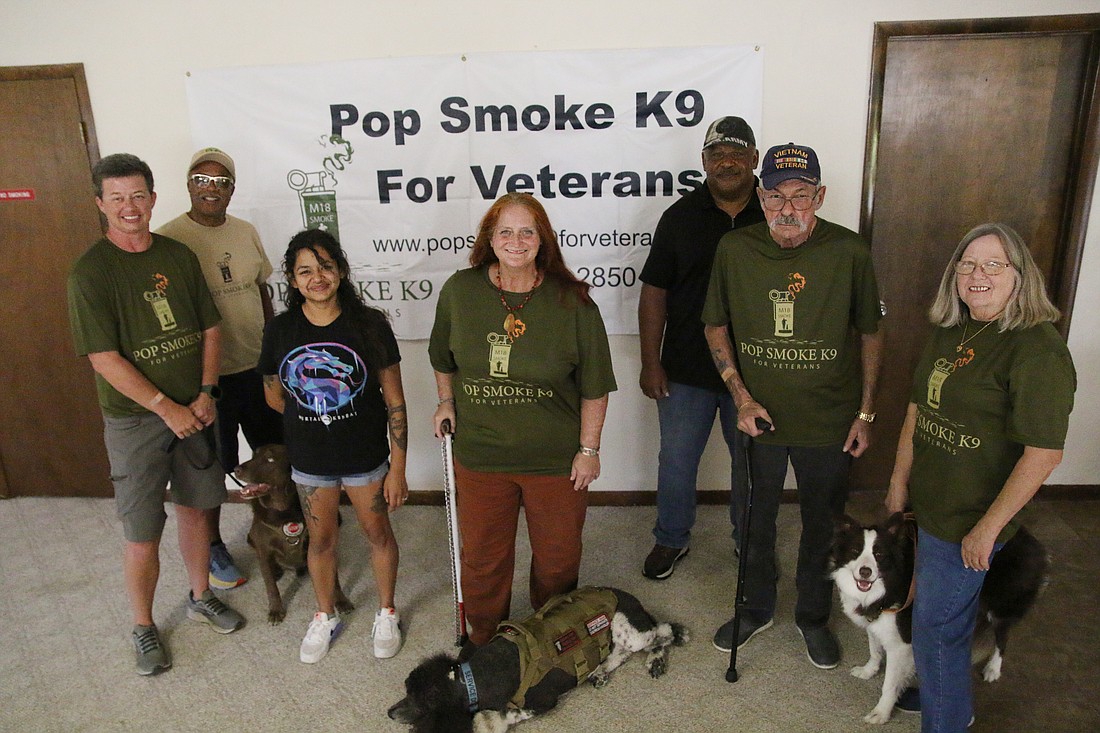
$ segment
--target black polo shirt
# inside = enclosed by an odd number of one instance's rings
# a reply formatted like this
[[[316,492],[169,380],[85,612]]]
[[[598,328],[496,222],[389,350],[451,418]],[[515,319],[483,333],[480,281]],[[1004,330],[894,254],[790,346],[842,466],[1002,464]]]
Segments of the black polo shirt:
[[[719,240],[729,231],[765,221],[755,189],[745,207],[734,219],[716,205],[708,186],[704,183],[671,205],[659,220],[641,277],[644,283],[667,291],[667,317],[662,345],[661,362],[670,381],[720,392],[726,389],[714,367],[704,335],[701,313],[710,277],[711,268]],[[760,183],[754,179],[754,187]]]

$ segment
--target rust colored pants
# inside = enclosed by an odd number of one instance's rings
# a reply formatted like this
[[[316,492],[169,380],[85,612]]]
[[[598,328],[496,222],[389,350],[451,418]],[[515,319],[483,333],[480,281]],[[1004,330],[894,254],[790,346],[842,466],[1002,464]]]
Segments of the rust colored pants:
[[[538,609],[553,596],[577,588],[582,546],[582,533],[586,515],[588,490],[575,491],[569,477],[479,472],[467,469],[455,461],[458,524],[462,542],[461,565],[464,605],[471,641],[478,645],[486,644],[495,632],[498,623],[508,618],[515,561],[515,548],[520,506],[524,507],[532,553],[530,573],[530,597],[533,609]]]

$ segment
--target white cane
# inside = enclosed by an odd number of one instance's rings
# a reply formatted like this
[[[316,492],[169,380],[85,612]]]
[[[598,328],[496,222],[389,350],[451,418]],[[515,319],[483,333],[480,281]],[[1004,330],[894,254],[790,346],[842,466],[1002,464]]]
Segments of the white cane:
[[[453,437],[450,419],[442,421],[441,430],[443,434],[442,451],[444,470],[444,485],[446,514],[450,546],[451,571],[455,616],[456,646],[462,647],[468,639],[467,633],[461,582],[460,553],[460,541],[457,518],[454,465],[452,447]]]

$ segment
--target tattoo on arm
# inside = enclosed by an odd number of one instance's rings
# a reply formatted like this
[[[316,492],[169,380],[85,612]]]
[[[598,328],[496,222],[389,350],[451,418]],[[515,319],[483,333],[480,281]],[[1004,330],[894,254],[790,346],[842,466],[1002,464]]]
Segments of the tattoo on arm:
[[[396,445],[407,452],[408,434],[406,408],[404,404],[399,405],[387,408],[389,432]]]
[[[267,387],[274,387],[280,382],[277,375],[262,375],[263,384]]]
[[[304,513],[312,522],[318,522],[319,518],[312,510],[311,500],[318,487],[313,486],[309,486],[296,482],[295,485],[297,489]]]

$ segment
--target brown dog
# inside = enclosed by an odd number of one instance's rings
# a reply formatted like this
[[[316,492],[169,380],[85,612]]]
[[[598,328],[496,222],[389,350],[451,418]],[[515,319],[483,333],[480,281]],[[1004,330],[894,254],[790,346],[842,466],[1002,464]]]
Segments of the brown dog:
[[[236,468],[234,473],[240,481],[268,487],[264,493],[255,493],[252,500],[253,520],[248,536],[248,542],[256,552],[260,571],[265,583],[269,606],[268,619],[270,624],[279,624],[284,620],[286,612],[277,583],[285,568],[293,570],[300,575],[307,571],[308,534],[299,497],[291,479],[291,468],[288,453],[285,445],[271,444],[256,448],[252,458]],[[342,590],[337,576],[335,586],[336,609],[342,613],[349,612],[355,608]]]

